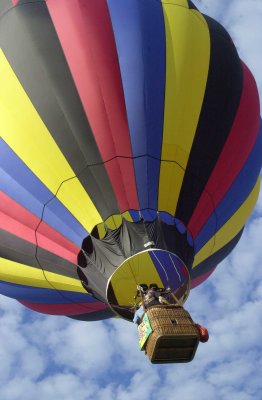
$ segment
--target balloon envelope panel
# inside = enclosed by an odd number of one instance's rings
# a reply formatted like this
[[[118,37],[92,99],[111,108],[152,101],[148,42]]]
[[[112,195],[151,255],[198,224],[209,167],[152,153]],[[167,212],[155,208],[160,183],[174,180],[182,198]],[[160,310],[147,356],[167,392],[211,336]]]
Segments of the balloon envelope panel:
[[[258,93],[254,79],[247,66],[240,60],[231,38],[220,24],[199,12],[190,0],[155,1],[151,0],[85,0],[57,1],[3,0],[0,6],[0,131],[0,293],[17,299],[34,310],[54,314],[62,314],[85,320],[114,316],[108,305],[107,288],[110,277],[124,261],[149,248],[163,250],[177,255],[188,268],[192,286],[199,284],[210,275],[218,263],[229,254],[239,240],[245,223],[254,208],[259,190],[259,174],[261,166],[261,128]],[[152,279],[148,271],[148,283]]]

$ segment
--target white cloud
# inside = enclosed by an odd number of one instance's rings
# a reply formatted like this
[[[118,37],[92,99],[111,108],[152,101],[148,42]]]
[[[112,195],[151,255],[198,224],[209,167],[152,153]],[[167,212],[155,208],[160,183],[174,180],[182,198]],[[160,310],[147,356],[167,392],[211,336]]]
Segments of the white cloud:
[[[194,319],[202,323],[204,318],[211,334],[210,341],[206,344],[201,344],[193,362],[188,364],[168,365],[159,366],[150,364],[144,355],[138,348],[136,327],[124,321],[112,320],[105,323],[84,323],[58,317],[49,317],[30,313],[8,298],[1,305],[2,315],[0,331],[5,357],[0,365],[9,366],[5,375],[1,370],[1,400],[29,400],[34,399],[43,400],[47,398],[89,400],[133,400],[139,397],[152,400],[168,396],[181,397],[186,400],[231,398],[247,400],[256,399],[262,389],[260,378],[262,371],[261,355],[262,349],[260,338],[262,322],[261,317],[262,299],[261,292],[261,276],[256,280],[256,262],[261,258],[261,251],[257,243],[262,229],[261,218],[249,224],[239,245],[228,261],[224,261],[208,282],[192,291],[188,305]],[[249,274],[240,262],[244,254],[248,266]],[[229,280],[232,291],[225,289],[224,281]],[[231,305],[232,297],[236,296],[238,300]],[[253,292],[249,292],[253,285],[257,289]],[[23,360],[16,367],[15,360]]]

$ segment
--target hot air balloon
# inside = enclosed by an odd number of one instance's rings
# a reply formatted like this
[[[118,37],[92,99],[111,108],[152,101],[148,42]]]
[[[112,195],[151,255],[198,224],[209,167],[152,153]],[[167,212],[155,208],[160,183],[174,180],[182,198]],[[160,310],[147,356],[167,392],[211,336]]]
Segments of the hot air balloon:
[[[261,165],[261,131],[258,92],[253,76],[238,54],[230,36],[218,22],[200,13],[190,0],[45,0],[2,0],[0,6],[0,190],[0,293],[13,298],[33,310],[88,321],[120,316],[128,320],[133,318],[132,306],[138,285],[145,284],[171,289],[181,303],[185,302],[190,289],[204,281],[237,244],[258,197]]]

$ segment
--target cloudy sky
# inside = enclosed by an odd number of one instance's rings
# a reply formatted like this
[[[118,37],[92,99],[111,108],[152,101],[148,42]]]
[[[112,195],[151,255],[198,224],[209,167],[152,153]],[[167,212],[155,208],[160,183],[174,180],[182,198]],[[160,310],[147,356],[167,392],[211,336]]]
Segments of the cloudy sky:
[[[208,282],[193,290],[187,303],[187,307],[195,319],[208,327],[211,337],[208,343],[200,345],[193,363],[162,366],[151,365],[139,350],[136,327],[124,321],[117,321],[86,323],[77,322],[63,317],[48,317],[28,311],[17,303],[5,297],[0,297],[0,400],[44,400],[48,399],[67,400],[123,400],[179,398],[183,400],[228,400],[260,400],[262,391],[262,246],[262,195],[237,248],[228,259],[221,264]],[[200,0],[195,2],[201,11],[220,21],[230,33],[242,58],[249,66],[256,78],[261,96],[262,92],[262,0]]]

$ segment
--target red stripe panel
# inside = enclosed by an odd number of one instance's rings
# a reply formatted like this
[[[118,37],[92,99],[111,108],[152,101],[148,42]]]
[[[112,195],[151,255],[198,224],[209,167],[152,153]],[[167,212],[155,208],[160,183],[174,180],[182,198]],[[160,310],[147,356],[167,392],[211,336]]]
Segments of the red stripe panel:
[[[58,304],[40,304],[32,303],[24,301],[18,301],[23,305],[35,311],[40,312],[45,314],[56,315],[64,315],[68,316],[73,315],[79,315],[85,313],[90,313],[103,310],[108,309],[108,306],[103,303],[99,302],[85,303],[80,303]]]
[[[120,72],[112,27],[106,1],[102,0],[72,0],[68,1],[54,0],[48,0],[47,5],[62,46],[76,86],[103,160],[106,161],[118,156],[132,157],[132,153]],[[138,207],[138,202],[133,164],[131,159],[122,160],[118,159],[116,168],[112,168],[105,165],[121,211]],[[128,186],[125,178],[128,174]]]
[[[255,143],[259,130],[260,122],[259,113],[259,101],[257,87],[253,76],[244,63],[242,63],[243,69],[243,88],[239,106],[231,131],[214,169],[190,220],[188,226],[193,238],[195,238],[207,220],[224,196],[236,178],[246,161]]]
[[[2,192],[0,192],[0,228],[18,237],[34,244],[36,243],[35,231],[40,222],[40,219]],[[73,263],[77,264],[77,255],[79,251],[79,248],[58,232],[42,221],[37,231],[37,241],[39,246]]]
[[[203,274],[196,278],[191,281],[191,289],[192,289],[199,285],[207,279],[208,279],[211,274],[215,271],[215,266],[214,269],[211,270]]]

